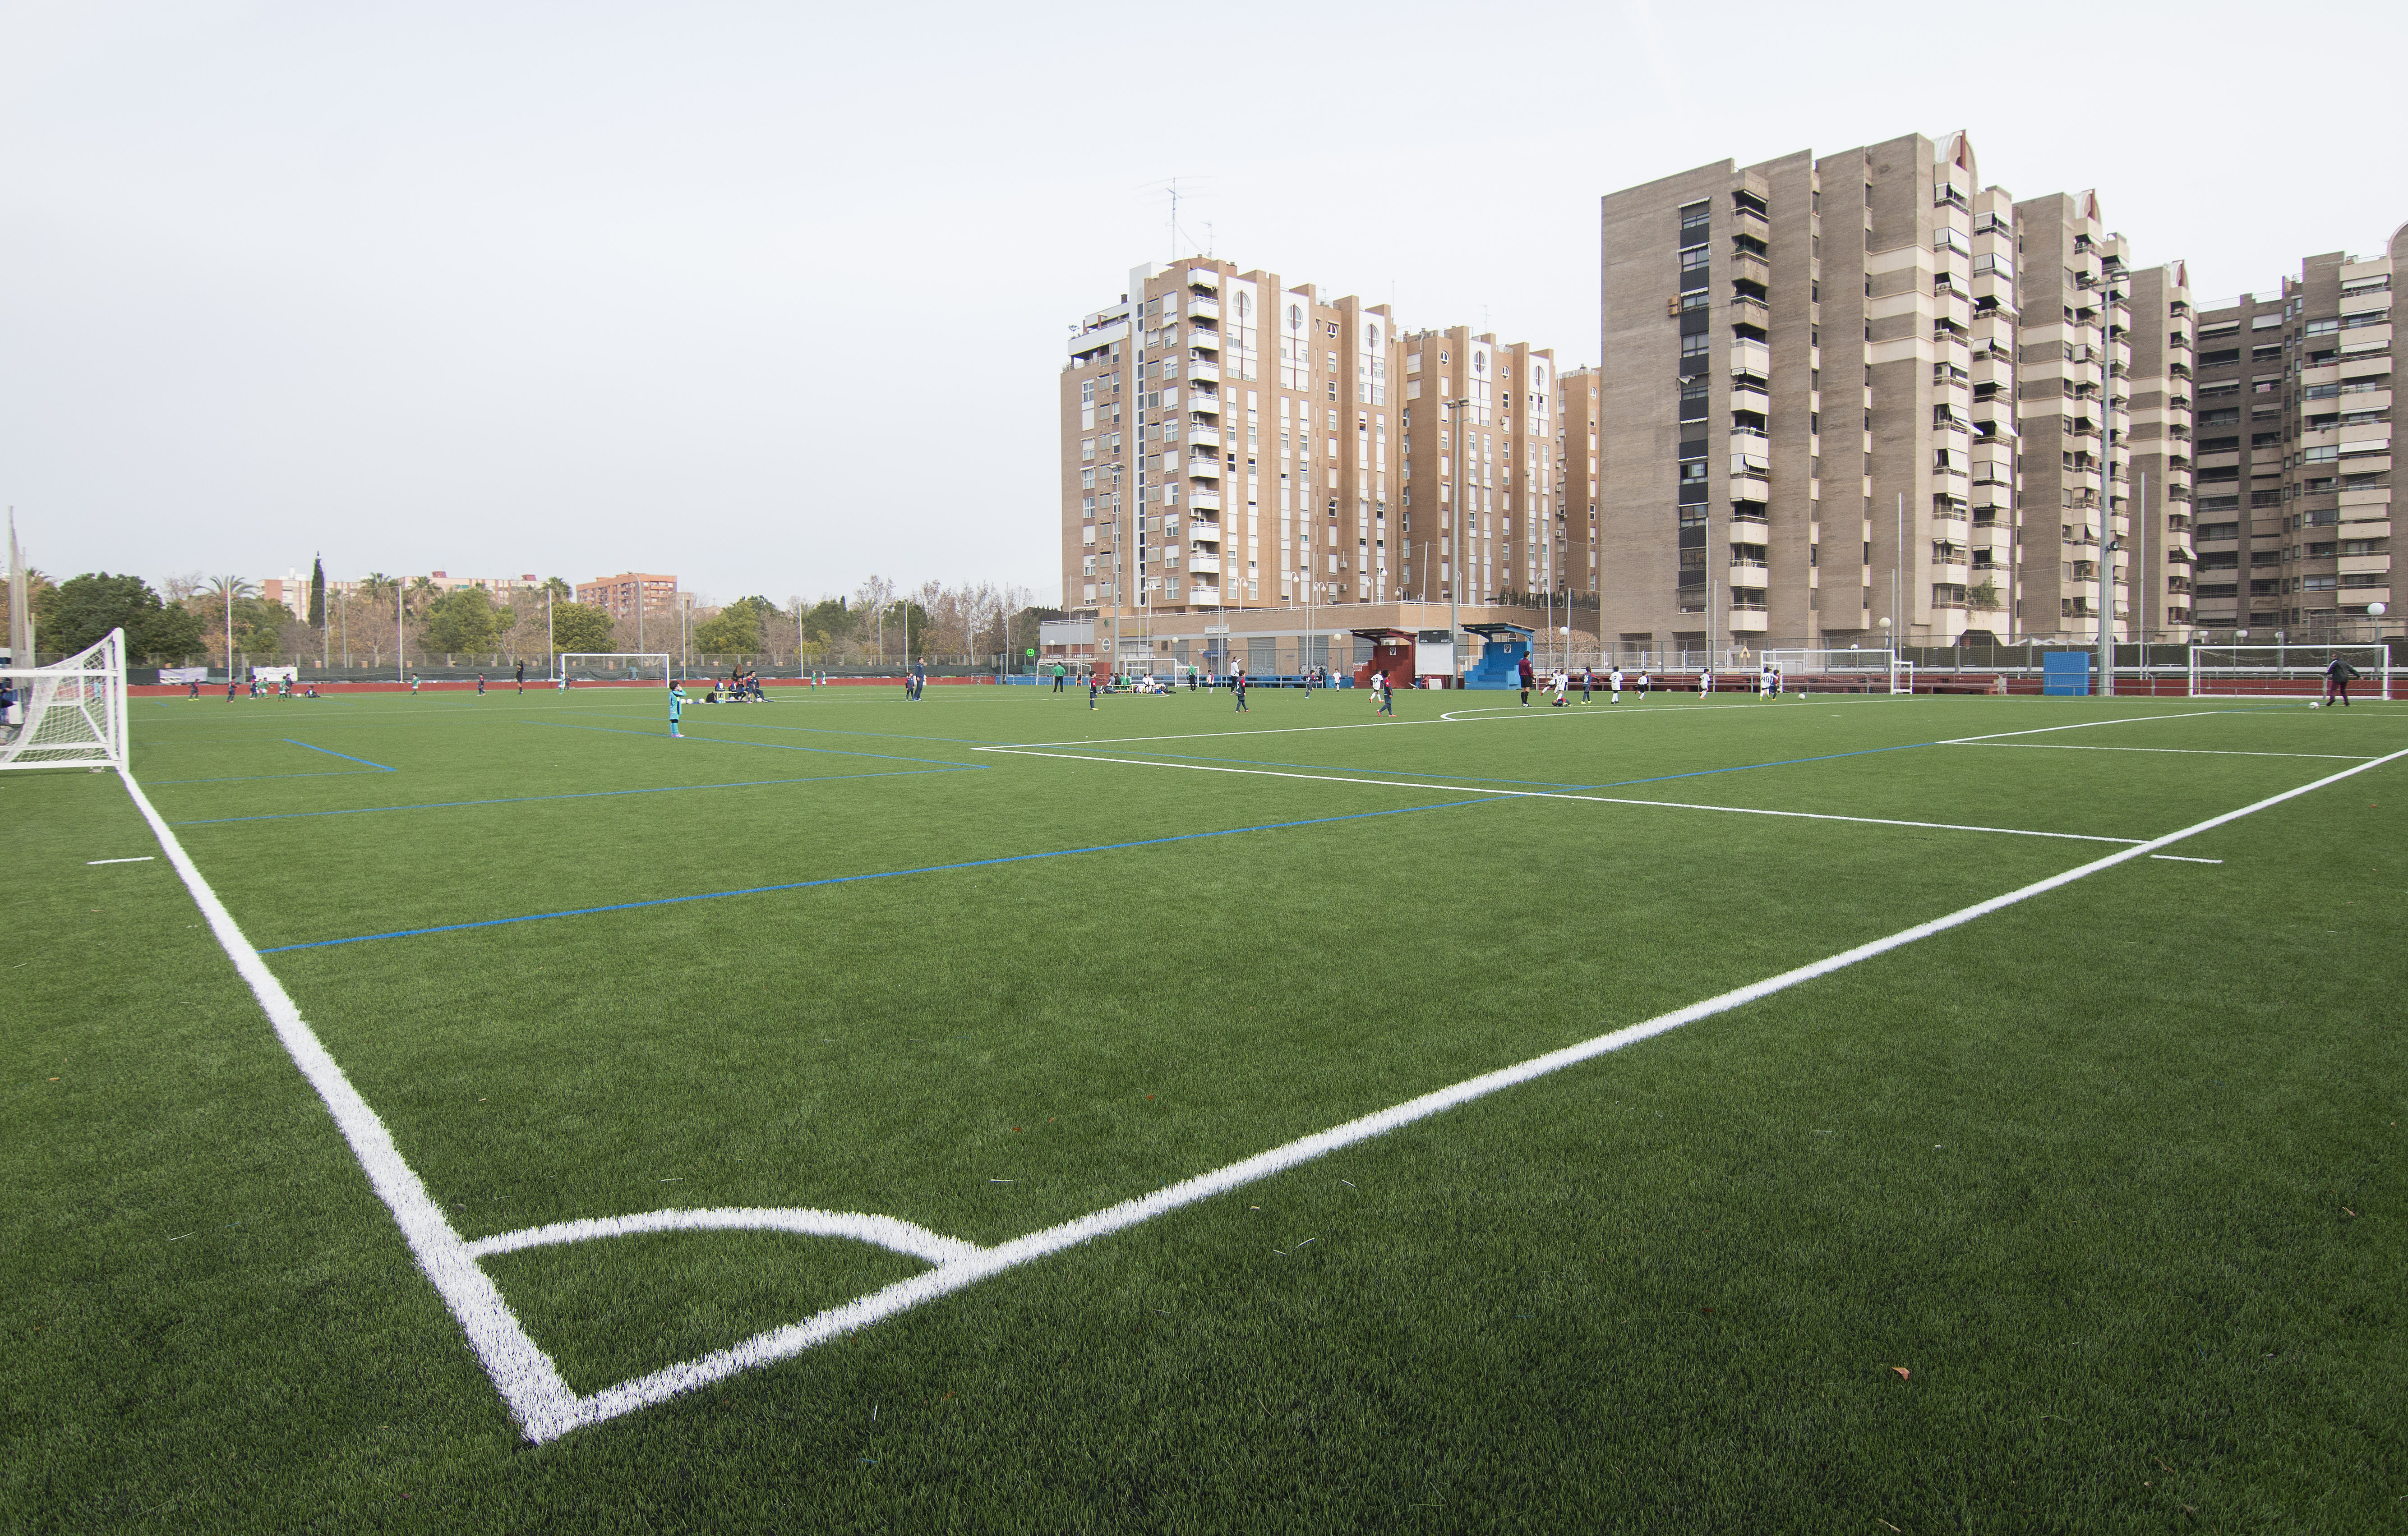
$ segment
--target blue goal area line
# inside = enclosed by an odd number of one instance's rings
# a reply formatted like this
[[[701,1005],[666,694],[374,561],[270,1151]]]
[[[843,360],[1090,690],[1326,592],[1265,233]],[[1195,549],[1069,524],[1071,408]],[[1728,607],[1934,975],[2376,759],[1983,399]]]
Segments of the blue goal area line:
[[[1161,846],[1191,841],[1323,825],[1504,802],[1502,797],[1486,796],[1445,803],[1171,835],[1114,844],[1011,855],[953,863],[837,876],[617,903],[265,947],[255,951],[263,955],[337,946],[609,913],[988,867]]]
[[[449,802],[193,819],[169,824],[182,827],[357,815],[402,811],[578,800],[595,798],[911,776],[968,771],[966,766],[944,767],[708,784],[673,786],[515,797],[502,797]]]
[[[690,735],[681,739],[722,745],[731,745],[764,749],[788,750],[920,763],[951,768],[986,768],[987,764],[920,758],[777,743],[741,741],[720,737]],[[524,721],[528,725],[634,735],[661,740],[670,739],[663,732],[583,725],[552,721]]]

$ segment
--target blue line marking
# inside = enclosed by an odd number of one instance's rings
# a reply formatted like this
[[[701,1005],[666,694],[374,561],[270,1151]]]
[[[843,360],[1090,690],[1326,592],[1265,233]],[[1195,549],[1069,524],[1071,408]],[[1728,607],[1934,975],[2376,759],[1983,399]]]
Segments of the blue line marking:
[[[456,802],[352,808],[303,813],[285,813],[179,821],[170,824],[179,827],[355,815],[420,809],[448,808],[698,790],[920,775],[962,771],[959,767],[904,770],[859,774],[628,789],[470,800]]]
[[[262,955],[526,923],[536,921],[794,890],[1152,846],[1188,841],[1312,826],[1473,805],[1505,803],[1503,797],[1487,796],[1461,801],[1166,836],[1116,844],[1008,856],[947,864],[839,876],[537,914],[272,946],[256,951]]]
[[[922,763],[952,768],[982,769],[990,766],[984,763],[965,763],[946,761],[780,744],[738,741],[695,735],[683,738],[721,745],[734,745],[767,749],[790,750]],[[638,735],[663,740],[670,739],[663,732],[578,725],[566,722],[524,721],[531,725]]]
[[[310,750],[323,753],[364,764],[367,767],[387,772],[398,771],[386,765],[376,764],[367,761],[301,742],[292,738],[283,738],[287,743]]]

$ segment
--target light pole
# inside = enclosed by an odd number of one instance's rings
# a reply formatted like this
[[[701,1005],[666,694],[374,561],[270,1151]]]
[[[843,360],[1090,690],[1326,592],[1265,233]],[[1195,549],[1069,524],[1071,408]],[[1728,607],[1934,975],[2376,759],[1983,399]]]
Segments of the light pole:
[[[2100,587],[2104,595],[2099,633],[2100,697],[2109,697],[2114,695],[2113,573],[2113,556],[2122,546],[2122,537],[2113,533],[2111,529],[2101,548]],[[2112,489],[2108,494],[2108,504],[2112,513]],[[2106,481],[2112,488],[2112,476]]]

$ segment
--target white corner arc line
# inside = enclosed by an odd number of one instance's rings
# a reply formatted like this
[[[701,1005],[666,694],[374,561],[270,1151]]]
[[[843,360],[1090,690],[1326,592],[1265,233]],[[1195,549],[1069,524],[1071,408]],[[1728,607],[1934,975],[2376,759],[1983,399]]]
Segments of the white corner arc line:
[[[2139,844],[2144,839],[1852,816],[1606,796],[1558,790],[1530,790],[1370,778],[1117,757],[1104,757],[1013,747],[992,747],[985,750],[1128,766],[1150,767],[1338,783],[1457,792],[1470,798],[1530,798],[1662,808],[1671,808],[1802,819],[2120,844]]]
[[[86,861],[86,867],[140,861],[155,861],[155,856],[141,856],[130,858],[122,858],[90,860]]]
[[[804,1208],[723,1207],[703,1209],[670,1209],[623,1216],[571,1220],[502,1233],[466,1243],[465,1251],[475,1259],[539,1246],[660,1232],[762,1230],[851,1239],[939,1264],[971,1258],[985,1250],[965,1240],[950,1237],[898,1218],[878,1215]]]
[[[576,1401],[578,1422],[588,1425],[640,1409],[726,1377],[788,1358],[1043,1257],[1100,1238],[1473,1101],[1757,1001],[1979,918],[2364,772],[2408,757],[2405,749],[2274,795],[1848,950],[1642,1022],[1445,1088],[1134,1199],[934,1268],[805,1320],[754,1336],[728,1348],[605,1389]]]
[[[523,1432],[536,1441],[550,1438],[571,1427],[577,1398],[547,1355],[535,1344],[398,1150],[391,1134],[300,1016],[297,1006],[250,943],[129,772],[120,769],[120,778],[234,964],[267,1015],[278,1037],[323,1102],[380,1198],[392,1213],[416,1261],[466,1331],[472,1348]]]

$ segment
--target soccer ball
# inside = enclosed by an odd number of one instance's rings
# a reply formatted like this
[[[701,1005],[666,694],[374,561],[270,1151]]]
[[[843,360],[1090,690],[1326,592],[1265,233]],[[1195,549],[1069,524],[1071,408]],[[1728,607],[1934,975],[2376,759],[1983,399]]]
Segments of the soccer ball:
[[[2316,708],[2321,707],[2321,701],[2312,701],[2309,704],[2309,708]]]

